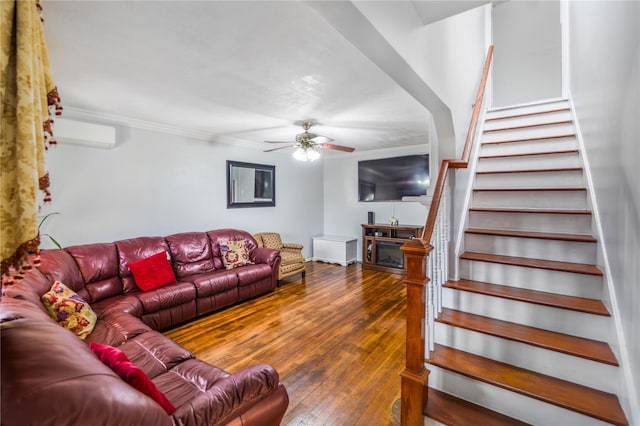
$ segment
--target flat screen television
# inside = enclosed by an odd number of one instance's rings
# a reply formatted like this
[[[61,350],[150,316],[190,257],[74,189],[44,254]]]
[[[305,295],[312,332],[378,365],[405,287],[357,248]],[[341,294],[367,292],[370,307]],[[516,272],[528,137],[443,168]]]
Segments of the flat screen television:
[[[404,196],[415,196],[426,195],[430,180],[429,175],[429,154],[421,154],[362,161],[358,162],[359,201],[364,202],[389,201],[401,201]]]

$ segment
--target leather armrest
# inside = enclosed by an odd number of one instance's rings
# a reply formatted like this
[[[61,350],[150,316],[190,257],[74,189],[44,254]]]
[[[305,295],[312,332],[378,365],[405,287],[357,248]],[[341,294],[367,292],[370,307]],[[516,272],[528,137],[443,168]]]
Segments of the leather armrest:
[[[276,260],[279,256],[279,251],[274,249],[270,249],[262,247],[256,247],[251,254],[250,259],[252,262],[257,263],[267,264],[273,266]]]

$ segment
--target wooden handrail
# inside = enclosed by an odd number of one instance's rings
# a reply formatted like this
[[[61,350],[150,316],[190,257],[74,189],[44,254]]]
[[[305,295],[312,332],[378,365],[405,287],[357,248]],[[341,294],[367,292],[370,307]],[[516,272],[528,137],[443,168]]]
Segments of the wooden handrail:
[[[450,168],[467,168],[482,104],[494,47],[490,46],[487,55],[462,156],[460,160],[443,160],[438,175],[432,200],[424,230],[421,238],[408,241],[401,248],[405,256],[407,268],[407,274],[404,281],[407,288],[406,323],[406,340],[405,367],[401,373],[401,426],[418,426],[423,424],[423,409],[426,405],[428,396],[428,377],[430,372],[425,366],[425,345],[426,291],[430,278],[426,275],[427,259],[430,253],[434,248],[430,244],[447,178],[448,173]]]
[[[475,101],[474,107],[463,151],[461,159],[457,160],[443,160],[439,172],[429,212],[422,236],[422,240],[430,241],[432,236],[441,200],[445,185],[448,172],[450,168],[465,168],[468,166],[469,158],[479,118],[492,58],[494,46],[492,44],[488,50],[478,91]]]

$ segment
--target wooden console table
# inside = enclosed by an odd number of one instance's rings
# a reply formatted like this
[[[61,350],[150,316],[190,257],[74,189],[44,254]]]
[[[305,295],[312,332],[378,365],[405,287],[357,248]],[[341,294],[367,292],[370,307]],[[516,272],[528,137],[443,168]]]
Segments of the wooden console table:
[[[406,267],[404,261],[404,255],[400,248],[407,240],[421,237],[423,230],[423,226],[411,225],[399,225],[395,226],[382,224],[362,224],[362,267],[370,269],[380,270],[393,273],[406,273]]]

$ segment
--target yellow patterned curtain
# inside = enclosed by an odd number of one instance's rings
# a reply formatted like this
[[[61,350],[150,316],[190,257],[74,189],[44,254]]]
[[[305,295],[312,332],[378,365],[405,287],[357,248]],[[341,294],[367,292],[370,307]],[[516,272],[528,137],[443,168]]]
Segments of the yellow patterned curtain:
[[[38,217],[40,202],[51,200],[48,190],[49,180],[45,165],[44,152],[51,143],[51,110],[59,115],[62,110],[56,88],[52,80],[44,35],[40,3],[36,0],[0,0],[0,95],[1,111],[0,134],[0,245],[2,286],[10,285],[36,262],[30,255],[37,254],[39,242],[38,231]],[[44,191],[44,200],[40,192]]]

